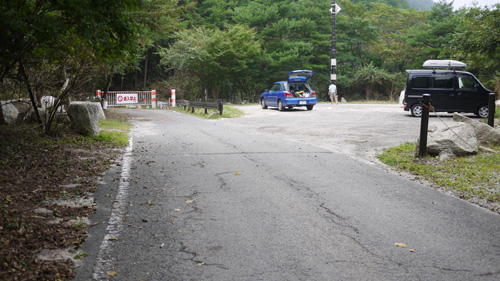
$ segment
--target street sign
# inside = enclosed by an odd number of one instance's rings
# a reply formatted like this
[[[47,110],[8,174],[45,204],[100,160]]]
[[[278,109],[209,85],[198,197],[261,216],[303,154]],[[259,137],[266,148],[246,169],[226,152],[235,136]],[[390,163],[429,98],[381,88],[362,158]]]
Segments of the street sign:
[[[338,14],[336,13],[340,12],[341,8],[336,4],[335,5],[335,14]],[[333,8],[330,8],[330,11],[333,15],[334,11],[333,13]]]

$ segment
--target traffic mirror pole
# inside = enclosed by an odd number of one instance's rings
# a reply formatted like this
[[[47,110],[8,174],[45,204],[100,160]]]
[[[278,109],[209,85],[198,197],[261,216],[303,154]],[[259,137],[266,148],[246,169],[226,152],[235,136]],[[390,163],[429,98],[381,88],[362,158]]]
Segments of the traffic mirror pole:
[[[332,15],[332,36],[331,43],[332,47],[331,60],[331,82],[334,83],[337,81],[336,77],[337,70],[336,57],[336,14],[341,10],[339,6],[337,5],[335,0],[332,0],[332,3],[330,11]]]

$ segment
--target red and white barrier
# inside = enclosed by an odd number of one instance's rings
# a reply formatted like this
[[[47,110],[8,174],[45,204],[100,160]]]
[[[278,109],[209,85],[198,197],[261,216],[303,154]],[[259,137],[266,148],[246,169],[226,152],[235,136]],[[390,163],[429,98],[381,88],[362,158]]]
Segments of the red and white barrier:
[[[175,89],[171,89],[171,106],[174,107],[176,106],[176,98]]]
[[[130,106],[130,105],[142,107],[143,106],[154,108],[156,108],[156,90],[149,91],[108,91],[106,97],[107,107],[126,106]],[[102,97],[102,90],[97,90],[96,97]]]

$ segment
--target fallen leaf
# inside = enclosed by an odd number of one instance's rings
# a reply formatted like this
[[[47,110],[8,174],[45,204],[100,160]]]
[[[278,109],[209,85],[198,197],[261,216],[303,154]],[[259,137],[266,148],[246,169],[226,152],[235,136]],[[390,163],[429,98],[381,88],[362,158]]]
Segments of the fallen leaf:
[[[398,247],[406,248],[406,245],[402,243],[396,243],[394,244]]]
[[[240,173],[236,172],[235,175],[240,176],[238,175],[242,175]]]
[[[179,209],[174,209],[174,211],[178,212],[182,210]]]
[[[163,242],[160,246],[160,248],[163,248],[165,244]]]
[[[110,238],[107,240],[111,241],[115,241],[119,239],[115,237]]]
[[[203,263],[199,263],[196,265],[201,266],[205,265],[205,262],[201,262]]]
[[[186,200],[185,202],[186,204],[190,204],[194,203],[195,200]]]
[[[116,271],[107,271],[107,275],[110,276],[114,277],[115,275],[116,277],[117,273]]]
[[[413,253],[414,252],[416,251],[413,249],[408,250]]]

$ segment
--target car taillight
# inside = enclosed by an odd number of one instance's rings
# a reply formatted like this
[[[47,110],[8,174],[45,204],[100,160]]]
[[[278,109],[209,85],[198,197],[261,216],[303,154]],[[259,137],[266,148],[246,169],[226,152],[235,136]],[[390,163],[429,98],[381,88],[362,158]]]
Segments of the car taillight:
[[[285,96],[286,98],[290,98],[293,97],[291,93],[285,92]]]
[[[311,96],[314,97],[316,97],[316,93],[314,92],[312,92]]]

